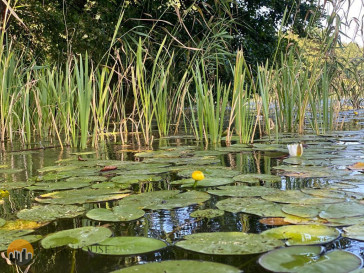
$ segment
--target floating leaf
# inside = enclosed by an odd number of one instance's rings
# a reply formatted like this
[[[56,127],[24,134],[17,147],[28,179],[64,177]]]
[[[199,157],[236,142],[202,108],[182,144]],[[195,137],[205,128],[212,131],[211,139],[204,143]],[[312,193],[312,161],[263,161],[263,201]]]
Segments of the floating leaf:
[[[311,166],[291,165],[279,165],[281,166],[276,166],[272,168],[277,170],[284,171],[283,175],[291,177],[310,178],[319,177],[317,178],[324,177],[329,177],[331,176],[330,169],[329,169],[325,167]]]
[[[42,246],[47,249],[54,248],[67,245],[72,248],[76,249],[99,243],[103,241],[112,235],[112,231],[107,228],[103,227],[94,227],[88,226],[79,228],[64,230],[48,235],[41,241]]]
[[[285,217],[285,213],[282,212],[281,208],[282,206],[273,202],[268,201],[256,198],[230,198],[217,202],[216,206],[221,210],[223,210],[234,213],[242,212],[245,213],[253,214],[264,217]]]
[[[196,191],[188,191],[190,192],[185,192],[174,196],[159,203],[154,203],[149,205],[144,208],[154,210],[163,209],[171,209],[185,207],[195,204],[199,204],[204,202],[208,200],[210,197],[207,193]]]
[[[213,255],[242,255],[260,253],[268,251],[278,247],[283,246],[283,243],[279,240],[259,234],[251,234],[240,232],[215,232],[211,233],[198,233],[185,236],[182,241],[177,242],[175,245],[184,249],[201,253]]]
[[[107,209],[101,208],[93,209],[87,212],[86,216],[91,219],[98,221],[116,222],[123,221],[130,221],[135,220],[144,216],[145,212],[141,209],[131,206],[116,206],[111,209]]]
[[[335,218],[352,217],[364,215],[364,204],[362,204],[355,202],[343,202],[345,203],[333,204],[329,206],[323,211],[318,215],[322,218]]]
[[[161,249],[167,246],[164,242],[156,239],[144,237],[132,237],[124,236],[122,237],[115,237],[109,238],[101,242],[96,245],[92,245],[87,247],[84,247],[83,250],[94,253],[98,254],[111,255],[133,255],[146,253],[156,251]]]
[[[29,190],[36,191],[49,191],[60,190],[73,189],[84,188],[90,186],[90,182],[72,181],[63,181],[59,182],[43,182],[37,183],[31,186],[25,187]]]
[[[72,205],[64,205],[66,206],[58,205],[47,205],[43,206],[35,206],[30,209],[26,209],[22,210],[17,213],[17,217],[24,220],[43,222],[51,221],[60,218],[71,218],[76,217],[84,213],[85,209],[81,207]]]
[[[178,260],[173,261],[155,262],[137,265],[111,272],[112,273],[147,273],[156,272],[181,273],[188,272],[209,273],[213,272],[220,273],[238,273],[242,271],[232,266],[213,262],[200,261]]]
[[[281,182],[281,178],[282,177],[268,174],[242,174],[237,176],[236,175],[233,179],[237,182],[238,182],[259,183],[260,181],[269,182]]]
[[[17,239],[22,239],[26,240],[30,243],[36,242],[37,241],[41,239],[43,237],[40,235],[28,235],[33,232],[35,231],[31,229],[26,229],[28,230],[0,230],[0,251],[6,251],[10,243]]]
[[[263,187],[259,186],[255,186],[251,187],[243,185],[238,185],[240,186],[222,186],[217,189],[219,190],[209,190],[208,193],[211,194],[219,196],[241,197],[259,197],[263,195],[267,195],[268,194],[281,192],[280,190],[273,188]]]
[[[146,192],[144,193],[131,195],[127,197],[120,201],[119,200],[119,205],[124,206],[132,206],[137,207],[142,209],[147,207],[148,206],[156,204],[164,203],[170,198],[172,198],[181,192],[177,190],[161,190],[163,191]]]
[[[358,256],[348,252],[340,250],[335,250],[321,255],[322,248],[318,246],[293,246],[295,247],[282,248],[268,252],[259,258],[259,264],[267,270],[275,272],[297,272],[301,273],[320,272],[344,273],[349,272],[361,267],[362,261]]]
[[[305,194],[298,190],[289,190],[285,191],[282,191],[276,194],[265,195],[261,197],[266,200],[275,202],[284,203],[308,204],[323,204],[338,203],[346,201],[344,200],[346,199],[329,198],[325,198],[315,197],[311,195]]]
[[[209,218],[207,219],[219,217],[224,215],[224,211],[216,209],[207,209],[203,210],[197,210],[191,213],[190,216],[196,218]]]
[[[271,229],[264,231],[262,234],[273,237],[277,239],[286,239],[286,245],[290,246],[293,245],[322,244],[330,242],[336,239],[340,236],[340,232],[334,228],[322,225],[290,225]]]
[[[6,221],[6,223],[0,227],[0,230],[31,230],[39,228],[47,224],[49,224],[48,223],[32,221],[18,219],[14,221]]]
[[[321,211],[322,211],[326,209],[328,205],[323,204],[313,205],[306,205],[292,204],[288,204],[290,205],[285,205],[282,207],[282,211],[288,214],[294,215],[300,217],[310,218],[317,217]]]
[[[233,183],[234,181],[230,178],[213,177],[209,177],[207,178],[203,179],[205,180],[198,181],[196,187],[212,187],[224,185]],[[173,185],[182,185],[182,187],[193,187],[195,180],[191,178],[192,179],[185,179],[173,181],[173,182],[169,184]]]
[[[345,198],[347,197],[345,193],[346,192],[332,190],[326,189],[319,189],[305,188],[300,190],[305,194],[309,194],[315,196],[329,198]]]
[[[58,191],[41,195],[36,197],[36,201],[41,203],[60,204],[82,204],[87,203],[100,202],[112,200],[117,200],[125,197],[129,195],[129,191],[119,191],[116,189],[95,189],[83,188],[85,189],[74,190]]]
[[[358,224],[343,228],[344,232],[343,236],[352,239],[362,241],[364,241],[364,223],[360,224]]]
[[[215,166],[217,167],[198,168],[198,170],[203,172],[205,176],[205,178],[231,178],[241,173],[238,171],[233,170],[230,168],[219,166]],[[186,178],[191,178],[191,175],[196,169],[192,167],[179,172],[178,171],[178,176]]]
[[[0,219],[0,227],[4,226],[6,222],[6,220],[1,218]]]

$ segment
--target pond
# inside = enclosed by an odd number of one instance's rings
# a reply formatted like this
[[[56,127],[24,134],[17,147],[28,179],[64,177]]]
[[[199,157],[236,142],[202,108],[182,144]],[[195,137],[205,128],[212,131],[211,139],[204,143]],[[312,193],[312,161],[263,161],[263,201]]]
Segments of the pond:
[[[20,144],[6,147],[7,151],[1,155],[0,172],[2,202],[0,216],[4,221],[0,221],[0,246],[5,253],[12,240],[23,238],[33,243],[34,257],[29,272],[50,272],[107,273],[145,263],[175,260],[192,260],[191,264],[162,264],[163,271],[168,266],[187,272],[261,272],[285,270],[289,272],[314,272],[320,267],[333,272],[347,272],[361,267],[364,248],[364,167],[356,163],[364,161],[364,129],[334,132],[319,136],[308,134],[303,136],[284,134],[280,135],[278,144],[266,137],[251,145],[233,144],[228,147],[204,147],[187,137],[176,137],[157,140],[153,150],[136,151],[137,147],[123,146],[117,142],[108,142],[96,150],[78,151],[71,149],[48,148],[52,143],[42,143],[44,150],[36,143],[24,151]],[[303,157],[288,157],[287,144],[304,142]],[[192,187],[195,181],[190,178],[194,170],[203,171],[205,178]],[[16,272],[14,266],[9,266],[5,259],[0,259],[1,272]],[[140,272],[164,272],[156,266]],[[223,265],[201,263],[197,261],[217,262]]]

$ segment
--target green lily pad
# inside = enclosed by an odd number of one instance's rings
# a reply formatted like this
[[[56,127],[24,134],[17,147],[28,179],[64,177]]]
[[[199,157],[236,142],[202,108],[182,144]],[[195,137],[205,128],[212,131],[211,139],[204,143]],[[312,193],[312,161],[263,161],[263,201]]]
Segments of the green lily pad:
[[[14,181],[12,182],[0,182],[0,189],[5,190],[9,190],[25,188],[25,187],[30,186],[35,183],[31,181],[27,182],[21,181]]]
[[[203,172],[206,179],[207,178],[231,178],[240,174],[240,172],[238,171],[233,170],[230,168],[219,166],[214,167],[216,168],[210,168],[212,167],[205,168],[203,167],[198,169],[198,170]],[[185,178],[191,178],[192,173],[197,169],[194,168],[190,168],[192,169],[186,169],[179,172],[178,171],[178,176]]]
[[[276,166],[272,169],[276,169],[284,172],[283,175],[291,177],[308,178],[316,178],[331,177],[332,175],[331,171],[330,169],[325,167],[311,166],[291,165],[279,165],[281,166]]]
[[[106,181],[107,179],[107,177],[99,176],[81,176],[79,177],[73,177],[66,179],[67,182],[71,182],[88,183],[99,182]]]
[[[215,232],[211,233],[198,233],[185,236],[182,241],[177,242],[175,245],[184,249],[201,253],[213,255],[245,255],[265,252],[274,249],[274,248],[283,246],[283,243],[279,240],[259,234],[251,234],[240,232]]]
[[[35,242],[41,239],[43,237],[40,235],[28,235],[33,232],[35,231],[30,229],[26,229],[24,230],[0,230],[0,251],[6,251],[10,243],[17,239],[22,239],[26,240],[31,243]]]
[[[61,181],[57,182],[42,182],[26,187],[28,190],[37,191],[51,191],[60,190],[73,189],[84,188],[90,186],[90,182],[68,181]]]
[[[356,224],[348,227],[343,228],[344,232],[343,236],[352,239],[362,241],[364,241],[364,223],[360,224]]]
[[[305,194],[309,194],[315,196],[329,198],[345,198],[347,197],[345,193],[346,192],[332,190],[326,189],[319,189],[305,188],[300,190]]]
[[[219,190],[209,190],[208,193],[211,194],[219,196],[241,197],[259,197],[263,195],[267,195],[268,194],[281,192],[280,190],[273,188],[263,187],[259,186],[255,186],[251,187],[243,185],[238,185],[240,186],[222,186],[217,189]]]
[[[99,243],[103,241],[112,235],[112,233],[110,229],[103,227],[94,227],[88,226],[79,228],[64,230],[48,235],[41,241],[41,245],[46,249],[59,247],[68,245],[70,247],[76,249],[80,248]]]
[[[202,203],[208,200],[210,197],[207,193],[195,191],[191,191],[183,193],[179,193],[180,192],[176,190],[171,191],[162,191],[148,192],[140,194],[134,195],[129,196],[118,202],[120,206],[132,206],[144,209],[158,210],[159,209],[173,209],[177,208],[190,206],[190,205]]]
[[[58,205],[46,205],[44,206],[35,206],[30,209],[25,209],[18,212],[17,215],[18,218],[24,220],[32,221],[45,222],[55,220],[59,218],[73,218],[83,214],[86,210],[82,207],[71,205],[64,205],[66,206]]]
[[[338,203],[346,201],[344,200],[346,199],[330,198],[325,198],[315,197],[311,195],[305,194],[298,190],[290,190],[288,191],[281,191],[280,193],[267,195],[262,196],[263,199],[270,201],[282,203],[286,203],[307,204],[323,204]]]
[[[242,271],[232,266],[213,262],[200,261],[178,260],[173,261],[154,262],[138,265],[133,266],[111,272],[112,273],[149,273],[154,272],[183,273],[188,272],[209,273],[213,272],[220,273],[238,273]]]
[[[38,169],[38,172],[42,173],[45,172],[52,172],[57,171],[55,172],[66,171],[73,170],[78,168],[78,166],[72,165],[55,165],[53,166],[49,166]]]
[[[309,205],[291,204],[287,204],[289,205],[285,205],[282,207],[282,211],[288,214],[294,215],[300,217],[312,218],[318,216],[320,212],[326,209],[328,205],[322,204],[314,205],[316,204]]]
[[[221,147],[217,149],[219,151],[232,153],[249,152],[253,151],[253,148],[248,145],[244,144],[235,144],[225,147]]]
[[[322,218],[336,218],[351,217],[360,216],[364,215],[364,204],[362,204],[355,202],[345,202],[337,204],[332,204],[318,215]]]
[[[148,175],[141,175],[135,174],[133,175],[125,175],[113,177],[111,180],[111,182],[117,183],[122,185],[122,188],[127,188],[131,186],[129,185],[135,184],[141,182],[145,182],[160,181],[162,178],[160,176]]]
[[[200,156],[202,157],[181,158],[148,158],[143,161],[145,163],[154,163],[152,164],[159,163],[164,163],[176,165],[190,165],[194,164],[198,166],[204,165],[208,165],[217,164],[221,163],[221,160],[214,156],[208,156],[204,157]]]
[[[41,195],[35,198],[36,201],[41,203],[58,204],[66,205],[67,204],[79,204],[99,202],[114,200],[117,200],[125,197],[129,195],[129,191],[119,191],[116,189],[93,189],[85,188],[83,189],[74,190],[58,191],[49,193]]]
[[[233,179],[237,182],[257,183],[261,182],[259,181],[270,182],[281,182],[281,178],[282,177],[268,174],[242,174],[237,176],[236,175]]]
[[[273,237],[277,239],[286,239],[286,245],[290,246],[295,245],[302,245],[323,244],[328,243],[336,239],[340,236],[340,233],[337,229],[323,225],[290,225],[271,229],[264,231],[262,234]]]
[[[6,220],[1,218],[0,219],[0,227],[4,226],[6,222]]]
[[[196,188],[197,187],[212,187],[224,185],[233,183],[234,181],[230,178],[213,177],[209,177],[197,182]],[[194,179],[190,178],[191,179],[187,179],[177,180],[170,183],[172,185],[182,185],[182,187],[191,187],[194,185],[195,181]]]
[[[203,210],[197,210],[191,213],[190,216],[196,218],[209,218],[207,219],[219,217],[224,215],[224,211],[216,209],[207,209]]]
[[[364,217],[360,216],[358,217],[352,217],[334,218],[328,218],[324,219],[328,221],[329,222],[325,225],[332,226],[341,227],[346,226],[350,226],[360,224],[364,224]]]
[[[284,218],[284,221],[293,224],[302,224],[307,225],[311,224],[318,225],[324,224],[326,225],[328,223],[327,220],[317,217],[310,218],[306,217],[302,217],[293,215],[286,214],[288,215]]]
[[[84,247],[83,250],[94,253],[98,254],[111,255],[133,255],[146,253],[156,251],[161,249],[167,246],[164,242],[156,239],[144,237],[132,237],[124,236],[122,237],[115,237],[109,238],[97,244],[92,246]]]
[[[340,250],[335,250],[321,255],[322,248],[318,246],[293,246],[295,247],[282,248],[268,252],[259,258],[259,264],[267,270],[275,272],[296,272],[303,273],[320,272],[343,273],[350,272],[361,267],[362,261],[358,256],[348,252]]]
[[[255,198],[229,198],[224,200],[223,200],[216,203],[216,207],[222,210],[234,213],[242,212],[245,213],[253,214],[264,217],[284,217],[287,215],[281,211],[282,206],[279,204],[261,199]]]
[[[131,206],[116,206],[111,209],[99,208],[88,211],[86,215],[89,218],[98,221],[116,222],[123,221],[130,221],[135,220],[144,216],[145,212],[141,209]]]
[[[43,181],[43,182],[47,181],[60,180],[68,178],[71,176],[68,172],[67,174],[61,173],[48,173],[44,175],[40,175],[32,178],[32,180],[38,182]]]

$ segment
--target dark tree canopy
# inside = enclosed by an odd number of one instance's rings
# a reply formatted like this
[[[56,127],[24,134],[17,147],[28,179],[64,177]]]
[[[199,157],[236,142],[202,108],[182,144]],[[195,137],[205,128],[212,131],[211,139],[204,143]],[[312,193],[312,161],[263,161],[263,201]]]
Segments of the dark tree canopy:
[[[18,0],[16,11],[30,30],[26,30],[13,17],[8,26],[11,34],[24,49],[30,49],[33,56],[52,61],[56,60],[61,61],[67,56],[67,52],[80,53],[87,51],[95,60],[99,60],[109,48],[116,25],[121,14],[123,18],[116,37],[118,39],[115,46],[123,49],[130,48],[142,37],[157,48],[164,37],[168,36],[168,46],[179,52],[183,51],[184,59],[190,58],[190,51],[194,53],[198,49],[205,53],[232,53],[238,48],[244,48],[249,63],[263,62],[274,53],[277,43],[277,31],[281,23],[286,6],[290,12],[289,23],[297,34],[304,34],[307,23],[311,19],[317,26],[323,13],[317,6],[317,1],[281,0],[246,0],[242,1],[220,0],[156,0],[131,0],[127,1],[111,0],[42,0]]]

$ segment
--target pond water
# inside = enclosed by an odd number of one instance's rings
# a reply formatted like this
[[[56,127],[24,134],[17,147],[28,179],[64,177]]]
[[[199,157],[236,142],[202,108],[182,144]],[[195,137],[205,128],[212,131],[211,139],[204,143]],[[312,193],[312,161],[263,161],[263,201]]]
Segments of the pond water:
[[[96,150],[78,151],[71,149],[47,148],[54,144],[42,143],[45,149],[37,149],[39,144],[30,145],[26,151],[19,145],[6,147],[7,152],[1,154],[0,183],[3,192],[3,203],[0,212],[0,217],[8,222],[0,228],[0,246],[5,244],[8,229],[35,229],[32,234],[45,236],[59,231],[88,226],[109,228],[114,236],[134,236],[154,238],[166,243],[167,247],[144,254],[122,255],[105,255],[93,253],[92,248],[87,251],[63,246],[45,249],[39,240],[33,243],[35,257],[29,272],[53,272],[104,273],[148,262],[172,260],[199,260],[216,262],[233,266],[245,272],[267,272],[257,261],[262,253],[220,255],[217,245],[211,247],[216,255],[203,253],[176,246],[177,242],[185,241],[184,236],[200,233],[233,232],[256,234],[278,227],[261,223],[264,216],[282,217],[281,207],[285,206],[284,211],[294,208],[295,198],[283,195],[276,190],[297,194],[296,201],[301,194],[312,199],[305,204],[306,208],[321,206],[317,213],[322,216],[322,211],[330,212],[328,206],[338,202],[330,202],[335,198],[341,202],[360,204],[360,200],[364,198],[364,174],[358,170],[348,170],[348,166],[364,161],[364,130],[361,122],[354,130],[334,132],[321,136],[308,134],[303,136],[281,135],[279,144],[271,143],[268,138],[256,142],[254,146],[236,145],[229,147],[204,147],[190,138],[175,138],[157,140],[153,152],[143,151],[137,155],[132,145],[126,147],[117,142],[108,142]],[[96,208],[109,208],[126,205],[119,197],[110,197],[118,190],[133,195],[164,190],[179,190],[183,192],[201,191],[201,196],[191,196],[184,200],[172,203],[166,197],[153,204],[146,201],[147,197],[135,202],[135,206],[144,207],[145,215],[135,220],[118,222],[93,220],[86,216],[86,212]],[[344,234],[343,227],[352,224],[339,224],[347,215],[334,216],[336,212],[343,213],[332,207],[330,217],[291,218],[290,223],[319,223],[337,229],[341,234],[321,243],[313,242],[325,247],[324,251],[329,252],[335,249],[343,249],[364,258],[364,243]],[[75,205],[84,209],[77,217],[45,221],[39,218],[38,222],[48,222],[40,226],[33,222],[17,221],[17,212],[37,206],[44,206],[49,203]],[[304,142],[304,154],[300,159],[288,157],[286,143]],[[221,209],[219,216],[213,218],[191,217],[194,210]],[[84,198],[91,190],[115,189],[113,193],[107,192],[105,201]],[[205,180],[200,181],[197,188],[192,188],[193,181],[187,180],[194,169],[205,172]],[[238,203],[221,202],[235,197],[241,199],[253,199],[251,206]],[[14,266],[9,266],[4,259],[0,259],[1,272],[16,272]],[[279,205],[279,212],[259,204],[263,200]],[[45,194],[56,191],[63,192],[66,202]],[[266,193],[251,193],[243,186],[260,189],[265,188]],[[364,219],[364,210],[352,215],[360,225],[359,217]],[[223,187],[228,185],[241,188],[241,195],[234,189]],[[105,166],[116,166],[115,170],[101,171]],[[71,198],[75,190],[81,194]],[[217,193],[226,189],[226,195]],[[97,176],[94,180],[84,178]],[[314,192],[301,189],[316,189]],[[360,233],[364,238],[364,227]],[[251,177],[247,174],[260,174]],[[165,206],[169,209],[159,209]]]

